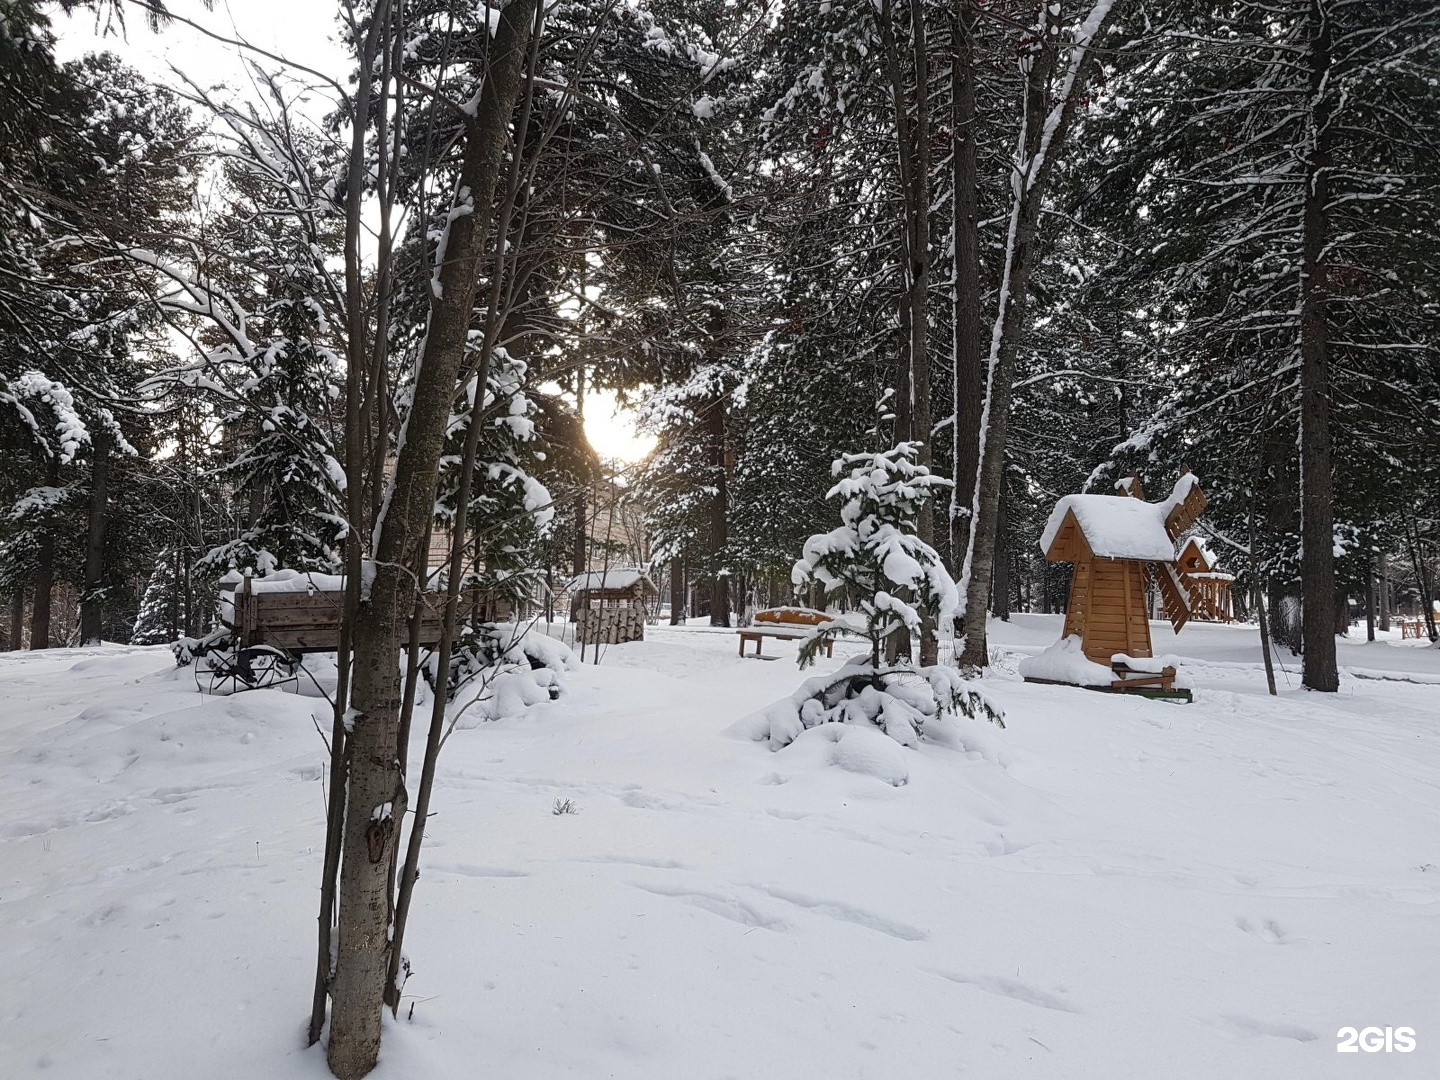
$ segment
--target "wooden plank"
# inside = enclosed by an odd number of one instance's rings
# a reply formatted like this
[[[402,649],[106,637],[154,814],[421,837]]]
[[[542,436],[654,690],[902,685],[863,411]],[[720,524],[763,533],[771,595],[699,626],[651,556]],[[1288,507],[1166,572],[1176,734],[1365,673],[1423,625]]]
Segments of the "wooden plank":
[[[1092,613],[1086,621],[1087,631],[1108,630],[1123,636],[1129,619],[1125,616],[1106,613]]]

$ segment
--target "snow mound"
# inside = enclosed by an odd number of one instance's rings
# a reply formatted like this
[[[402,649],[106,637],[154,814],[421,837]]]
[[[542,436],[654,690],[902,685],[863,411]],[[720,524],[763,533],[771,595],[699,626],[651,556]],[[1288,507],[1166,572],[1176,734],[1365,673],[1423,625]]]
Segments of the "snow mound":
[[[1109,686],[1115,677],[1111,670],[1090,660],[1083,651],[1081,638],[1077,635],[1070,635],[1059,640],[1039,654],[1023,659],[1016,668],[1023,678],[1087,686]]]
[[[796,740],[797,746],[822,742],[830,744],[825,760],[830,764],[850,772],[873,777],[897,788],[908,784],[910,772],[904,748],[878,729],[846,724],[825,724],[803,732]]]
[[[829,724],[852,725],[881,732],[902,746],[916,746],[923,737],[937,736],[941,728],[973,718],[988,719],[1003,728],[1003,711],[952,667],[874,669],[867,658],[855,658],[835,672],[807,679],[793,694],[733,727],[736,734],[769,742],[773,750],[788,746],[807,730]]]
[[[456,711],[458,727],[467,728],[484,721],[518,716],[533,706],[558,699],[565,689],[565,675],[579,666],[568,644],[533,629],[529,624],[494,624],[466,630],[451,660],[448,691]],[[427,674],[433,686],[433,671]]]

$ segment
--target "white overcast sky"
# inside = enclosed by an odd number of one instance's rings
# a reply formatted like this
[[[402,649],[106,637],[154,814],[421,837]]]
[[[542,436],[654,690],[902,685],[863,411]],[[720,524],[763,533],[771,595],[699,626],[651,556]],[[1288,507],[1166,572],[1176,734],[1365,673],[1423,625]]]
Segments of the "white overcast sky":
[[[61,58],[68,59],[90,50],[109,49],[156,81],[173,83],[172,66],[204,86],[223,82],[236,87],[246,86],[245,69],[238,49],[208,38],[192,28],[176,22],[153,34],[147,27],[142,13],[127,3],[128,32],[125,37],[98,34],[95,14],[82,11],[71,17],[58,16],[55,21]],[[199,0],[172,0],[170,6],[176,14],[191,19],[222,36],[242,39],[258,47],[343,80],[350,68],[344,52],[334,40],[336,6],[321,0],[245,0],[232,4],[219,0],[209,12]]]
[[[153,80],[169,85],[180,85],[175,68],[203,87],[226,84],[242,97],[251,91],[241,50],[208,38],[190,26],[174,22],[156,34],[147,29],[142,13],[127,5],[129,26],[125,37],[100,34],[94,14],[56,15],[57,53],[65,61],[95,50],[111,50]],[[236,38],[346,83],[351,63],[335,39],[337,5],[321,0],[243,0],[232,4],[217,0],[211,12],[198,0],[172,0],[171,9],[227,38]],[[652,437],[637,435],[631,414],[616,409],[614,395],[604,392],[586,395],[586,432],[598,453],[628,461],[641,458],[655,445]],[[255,59],[268,68],[278,66],[261,56]],[[325,103],[316,101],[316,116],[326,111]]]

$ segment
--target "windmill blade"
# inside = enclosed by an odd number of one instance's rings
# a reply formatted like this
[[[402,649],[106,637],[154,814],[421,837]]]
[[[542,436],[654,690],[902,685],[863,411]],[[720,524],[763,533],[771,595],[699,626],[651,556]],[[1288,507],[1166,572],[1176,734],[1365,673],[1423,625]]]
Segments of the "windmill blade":
[[[1187,585],[1184,574],[1169,564],[1151,564],[1154,576],[1159,587],[1166,616],[1170,621],[1174,630],[1178,633],[1191,618],[1191,590]]]
[[[1207,505],[1207,499],[1194,474],[1186,473],[1177,482],[1169,498],[1165,501],[1166,512],[1164,527],[1172,540],[1176,540],[1197,521]]]

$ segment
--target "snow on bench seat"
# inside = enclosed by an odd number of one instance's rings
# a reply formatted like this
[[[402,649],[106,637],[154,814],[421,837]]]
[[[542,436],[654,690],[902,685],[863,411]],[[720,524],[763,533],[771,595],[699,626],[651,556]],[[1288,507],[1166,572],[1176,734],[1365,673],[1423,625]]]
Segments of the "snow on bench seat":
[[[755,657],[763,658],[762,643],[764,637],[792,639],[809,637],[817,627],[833,622],[833,617],[824,612],[802,607],[781,607],[756,612],[752,625],[738,629],[739,641],[739,655],[744,657],[746,641],[755,641]],[[827,657],[833,655],[833,638],[822,643]]]

